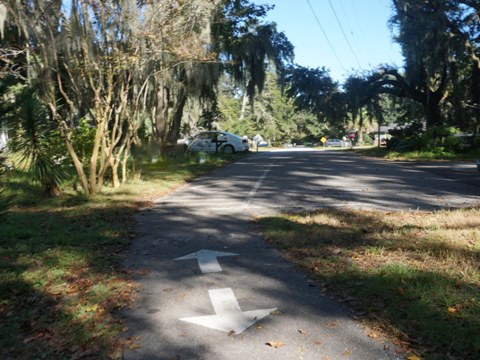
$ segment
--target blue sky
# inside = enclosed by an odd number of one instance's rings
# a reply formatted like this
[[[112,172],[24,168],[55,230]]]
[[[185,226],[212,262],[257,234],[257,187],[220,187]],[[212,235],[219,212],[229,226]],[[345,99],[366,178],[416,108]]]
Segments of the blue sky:
[[[325,66],[330,69],[332,78],[341,82],[349,75],[357,71],[372,69],[381,64],[403,65],[399,46],[393,42],[392,35],[388,27],[387,23],[392,13],[390,0],[253,0],[258,4],[272,4],[276,7],[268,13],[266,20],[276,22],[279,31],[283,31],[295,47],[295,62],[302,66],[315,67]]]

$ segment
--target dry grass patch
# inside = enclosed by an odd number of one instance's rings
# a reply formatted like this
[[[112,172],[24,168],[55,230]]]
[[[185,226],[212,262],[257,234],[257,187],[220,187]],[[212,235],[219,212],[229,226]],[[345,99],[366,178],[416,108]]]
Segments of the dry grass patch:
[[[413,349],[428,358],[480,359],[480,209],[469,209],[433,212],[404,212],[346,211],[327,209],[310,214],[287,215],[259,220],[265,235],[269,241],[285,251],[294,261],[323,281],[325,288],[348,300],[366,320],[398,336]]]

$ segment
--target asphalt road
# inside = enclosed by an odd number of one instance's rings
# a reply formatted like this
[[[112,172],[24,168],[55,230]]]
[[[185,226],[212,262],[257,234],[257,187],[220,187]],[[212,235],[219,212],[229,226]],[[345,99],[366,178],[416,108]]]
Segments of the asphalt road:
[[[124,313],[129,330],[128,335],[137,338],[141,348],[125,351],[125,359],[331,359],[399,359],[393,345],[369,338],[344,305],[322,294],[321,290],[276,251],[270,248],[258,234],[251,221],[252,217],[273,214],[283,211],[303,211],[323,207],[370,208],[393,210],[450,208],[480,204],[480,187],[474,182],[410,164],[391,163],[333,151],[282,151],[251,154],[237,162],[196,180],[157,202],[155,207],[144,211],[138,217],[142,234],[133,244],[125,265],[135,272],[142,287],[139,300],[134,308]],[[203,250],[226,252],[219,258]]]

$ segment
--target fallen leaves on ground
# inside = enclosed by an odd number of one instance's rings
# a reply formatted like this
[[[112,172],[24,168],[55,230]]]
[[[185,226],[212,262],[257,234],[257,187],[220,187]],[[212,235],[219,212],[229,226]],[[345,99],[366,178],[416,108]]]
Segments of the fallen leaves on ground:
[[[381,338],[381,334],[378,332],[374,330],[371,330],[367,331],[366,335],[371,338],[376,339],[377,339]]]
[[[88,306],[84,308],[84,311],[87,312],[96,312],[98,308],[98,304],[95,304]]]
[[[267,345],[274,348],[279,348],[285,346],[286,344],[280,341],[278,342],[272,341],[270,341],[265,344]]]
[[[352,351],[348,349],[345,349],[343,353],[341,354],[344,356],[350,356],[352,353]]]
[[[422,358],[416,355],[411,355],[407,357],[407,360],[422,360]]]
[[[449,313],[453,314],[461,312],[462,310],[465,306],[464,304],[456,304],[456,305],[448,307],[447,310]]]
[[[125,339],[120,339],[118,343],[121,346],[129,348],[130,350],[134,350],[139,348],[141,347],[139,343],[138,343],[141,337],[140,336],[134,337],[135,336],[131,336]]]
[[[355,319],[375,328],[375,332],[364,332],[372,339],[400,338],[395,350],[405,356],[414,352],[452,353],[452,357],[467,358],[469,354],[476,353],[478,340],[475,331],[480,309],[478,305],[479,274],[478,267],[479,253],[471,250],[479,247],[480,207],[456,210],[395,212],[323,209],[308,213],[286,214],[261,218],[258,222],[266,238],[284,253],[286,257],[307,271],[306,276],[317,282],[321,292],[331,294],[354,309]],[[332,331],[336,331],[328,321],[321,326]]]

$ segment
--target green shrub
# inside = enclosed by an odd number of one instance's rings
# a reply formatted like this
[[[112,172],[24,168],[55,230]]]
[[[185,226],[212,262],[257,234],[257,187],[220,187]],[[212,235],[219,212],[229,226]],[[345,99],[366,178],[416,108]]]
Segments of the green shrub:
[[[89,122],[86,118],[81,118],[78,122],[77,126],[75,127],[75,131],[73,135],[73,143],[78,155],[83,163],[87,163],[90,158],[92,153],[96,130]]]
[[[395,136],[388,140],[387,141],[387,148],[390,150],[402,153],[403,152],[419,151],[423,149],[424,151],[428,147],[426,138],[421,135],[415,135],[413,136],[407,136],[403,137],[399,136]]]
[[[362,138],[364,146],[365,145],[373,145],[373,141],[372,137],[368,134],[363,134]]]
[[[460,133],[460,130],[456,128],[444,126],[437,126],[424,131],[416,127],[412,127],[396,131],[393,137],[387,141],[387,145],[388,149],[396,152],[403,153],[417,151],[426,151],[438,155],[445,155],[453,153],[458,153],[462,151],[462,140],[454,135]]]
[[[443,126],[437,126],[439,127],[434,127],[427,130],[424,135],[428,146],[430,147],[432,151],[448,152],[452,152],[457,153],[462,151],[462,142],[460,138],[455,136],[461,132],[458,128]]]
[[[8,122],[12,124],[11,128],[16,130],[12,132],[9,142],[9,149],[20,158],[19,165],[27,169],[34,182],[41,184],[45,192],[53,196],[60,195],[60,185],[67,177],[64,167],[67,158],[67,154],[57,130],[56,126],[51,117],[50,111],[46,105],[37,94],[34,87],[26,86],[18,90],[15,96],[15,105],[6,117]]]
[[[7,158],[4,152],[0,152],[0,218],[2,215],[7,209],[9,205],[10,199],[11,198],[7,197],[6,190],[6,174],[8,166],[7,163]]]

